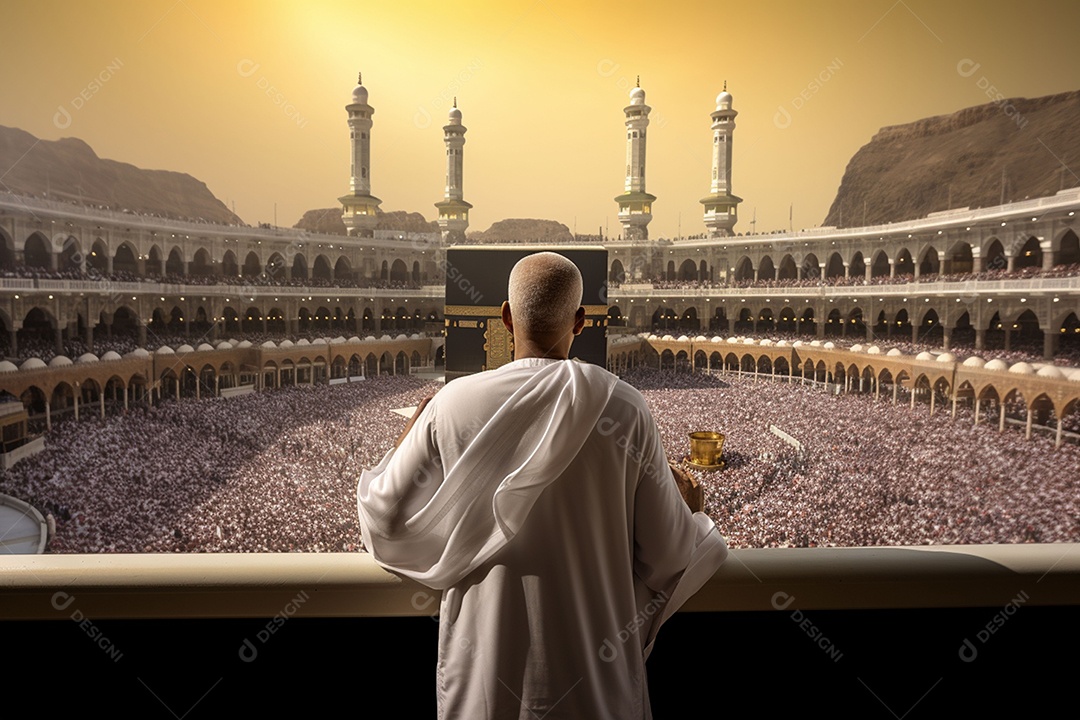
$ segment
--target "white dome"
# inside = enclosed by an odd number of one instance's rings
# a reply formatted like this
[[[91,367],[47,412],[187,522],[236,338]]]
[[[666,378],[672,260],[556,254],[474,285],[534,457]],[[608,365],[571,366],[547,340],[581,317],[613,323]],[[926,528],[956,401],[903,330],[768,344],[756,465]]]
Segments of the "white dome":
[[[660,339],[663,341],[674,341],[675,339],[672,335],[668,334],[669,335],[665,335]]]
[[[1080,382],[1080,369],[1074,369],[1069,375],[1069,381]]]
[[[352,336],[346,341],[350,343],[359,342],[360,342],[360,339],[356,336]]]
[[[252,343],[248,340],[244,340],[238,343],[237,343],[235,347],[240,348],[248,348],[252,347]]]
[[[0,373],[12,372],[18,369],[16,365],[9,361],[5,360],[0,362]]]
[[[228,341],[222,341],[217,344],[217,349],[222,350],[233,349],[233,344]]]
[[[706,342],[708,341],[706,337],[699,335],[694,338],[694,342]]]
[[[942,363],[951,362],[955,362],[957,358],[953,353],[949,352],[944,352],[937,356],[936,361]]]
[[[352,91],[352,103],[367,104],[368,98],[368,90],[361,84],[362,76],[358,76],[358,83]]]
[[[408,340],[408,337],[404,334],[399,334],[395,339],[395,341],[401,341]]]
[[[78,363],[91,363],[100,361],[98,357],[92,353],[85,353],[79,357],[76,361]]]
[[[19,367],[21,371],[38,369],[46,367],[46,364],[39,358],[29,358],[22,363]]]
[[[175,354],[175,351],[170,347],[166,345],[163,345],[156,350],[155,353],[156,354],[166,355]]]
[[[1045,365],[1037,371],[1036,375],[1039,377],[1051,379],[1066,379],[1064,374],[1058,367],[1051,365]]]
[[[711,338],[711,342],[716,343],[722,343],[723,339],[719,336],[715,336]]]
[[[680,342],[687,342],[689,341],[689,337],[685,335],[680,335],[677,341]]]
[[[198,346],[197,351],[210,351],[214,350],[213,346],[207,343],[202,343]]]
[[[143,348],[136,348],[136,349],[124,355],[125,358],[145,358],[149,357],[149,352]],[[102,361],[109,361],[121,359],[117,352],[109,351],[102,356]]]
[[[376,341],[376,338],[373,336],[366,336],[364,340],[365,342]]]
[[[305,338],[302,338],[295,343],[298,346],[308,346],[312,344]]]
[[[863,352],[864,348],[865,347],[861,344],[856,344],[852,346],[851,345],[850,350],[852,352]]]
[[[922,351],[916,355],[916,360],[921,361],[934,361],[934,356],[930,353],[926,351]]]
[[[792,347],[801,347],[804,343],[803,341],[799,340],[792,342]]]
[[[765,347],[774,345],[772,341],[768,339],[762,339],[759,343],[760,346],[765,346]]]
[[[984,365],[984,369],[990,370],[1001,371],[1008,370],[1008,366],[1003,360],[999,359],[992,359]]]
[[[384,334],[378,339],[381,341],[390,341],[393,339],[388,334]]]
[[[1029,363],[1023,362],[1019,362],[1008,368],[1008,372],[1025,375],[1031,375],[1035,373],[1034,368]]]
[[[67,357],[62,355],[57,355],[50,360],[48,364],[49,367],[58,367],[69,366],[73,364],[71,360]]]
[[[332,345],[333,344],[341,344],[346,342],[346,340],[343,336],[339,336],[331,340]]]
[[[276,349],[277,346],[271,341],[267,340],[269,341],[262,342],[261,347],[267,349]]]
[[[184,344],[179,347],[176,350],[177,353],[187,353],[194,352],[194,348],[188,344]]]
[[[410,337],[410,339],[417,340],[422,339],[422,336],[418,333],[413,333]]]
[[[788,347],[788,342],[785,340],[780,340],[776,342],[776,346],[779,347]]]
[[[894,357],[898,356],[902,356],[903,354],[899,349],[894,348],[887,351],[887,356],[891,356]]]
[[[738,338],[734,337],[729,337],[727,340],[728,343],[737,343],[739,342]]]
[[[964,360],[963,366],[968,367],[977,368],[981,368],[987,363],[984,359],[978,356],[971,356]]]
[[[835,349],[836,346],[833,342],[829,341],[824,344],[824,349]]]
[[[818,340],[814,340],[810,342],[810,346],[813,347],[821,347],[822,343]]]
[[[455,104],[450,110],[448,114],[448,117],[450,121],[450,124],[461,124],[462,114]]]
[[[279,343],[278,348],[290,348],[294,346],[293,342],[287,339],[285,339]]]
[[[757,345],[756,341],[752,338],[745,338],[742,340],[742,344],[747,345]]]
[[[645,101],[645,91],[639,86],[638,86],[630,90],[630,100],[632,105],[642,105]]]
[[[718,110],[725,110],[730,109],[733,99],[732,95],[724,89],[716,98],[716,105]]]
[[[874,355],[879,355],[883,352],[879,346],[873,345],[866,349],[867,354]]]

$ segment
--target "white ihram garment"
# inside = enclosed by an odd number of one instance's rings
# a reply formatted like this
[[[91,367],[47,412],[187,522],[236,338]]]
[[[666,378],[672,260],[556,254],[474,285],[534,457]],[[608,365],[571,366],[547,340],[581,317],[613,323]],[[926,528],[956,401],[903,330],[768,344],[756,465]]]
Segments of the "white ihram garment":
[[[619,718],[651,718],[644,663],[660,625],[712,575],[728,554],[726,545],[709,517],[688,510],[672,478],[655,424],[640,393],[600,367],[570,360],[526,358],[494,370],[452,381],[435,395],[399,448],[388,453],[376,468],[362,473],[358,488],[358,507],[364,542],[380,565],[442,591],[437,689],[440,718]]]

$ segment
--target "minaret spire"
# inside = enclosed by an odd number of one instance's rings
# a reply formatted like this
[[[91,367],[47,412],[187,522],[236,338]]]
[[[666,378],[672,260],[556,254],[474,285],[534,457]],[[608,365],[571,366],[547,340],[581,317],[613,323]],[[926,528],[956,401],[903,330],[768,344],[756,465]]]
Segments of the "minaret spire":
[[[448,243],[463,242],[468,224],[468,214],[472,206],[463,199],[463,146],[467,129],[462,123],[462,113],[457,107],[456,97],[454,97],[453,106],[449,112],[448,122],[443,128],[447,162],[446,181],[443,201],[435,204],[439,214],[438,221],[444,242]]]
[[[377,220],[378,205],[382,202],[371,194],[370,161],[370,133],[374,110],[368,103],[368,92],[362,83],[362,73],[358,73],[358,83],[352,93],[351,101],[346,107],[350,130],[352,154],[350,188],[350,193],[339,198],[343,207],[342,218],[350,236],[372,237]]]
[[[646,240],[648,236],[647,227],[652,218],[651,205],[656,197],[646,192],[645,173],[646,147],[646,130],[649,124],[649,115],[651,108],[645,104],[645,91],[640,88],[640,75],[637,86],[630,91],[630,104],[624,108],[627,144],[626,167],[624,193],[614,198],[619,204],[618,216],[623,228],[624,238],[632,240]]]
[[[704,221],[710,232],[711,237],[733,236],[733,228],[737,221],[737,207],[741,199],[731,193],[732,149],[732,139],[735,126],[734,120],[738,113],[732,107],[732,96],[727,91],[726,79],[723,91],[716,97],[716,110],[711,114],[713,139],[711,193],[700,201],[704,206]]]

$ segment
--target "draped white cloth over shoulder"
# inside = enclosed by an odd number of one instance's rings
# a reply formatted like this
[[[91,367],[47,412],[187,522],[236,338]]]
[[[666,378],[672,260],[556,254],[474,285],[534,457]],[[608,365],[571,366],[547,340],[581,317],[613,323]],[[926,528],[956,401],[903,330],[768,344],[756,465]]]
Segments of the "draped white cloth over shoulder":
[[[702,513],[691,513],[679,493],[666,460],[659,432],[641,393],[602,368],[568,360],[524,358],[494,370],[451,381],[435,395],[397,449],[389,451],[377,467],[362,474],[358,488],[359,516],[365,545],[381,565],[441,591],[437,684],[438,718],[502,719],[513,718],[642,720],[651,716],[644,665],[660,625],[714,574],[728,550],[712,520]]]
[[[415,467],[392,463],[391,452],[375,470],[364,471],[359,482],[358,504],[364,541],[378,562],[435,589],[444,589],[454,584],[493,555],[517,533],[539,495],[561,475],[580,450],[605,408],[618,377],[594,365],[570,361],[546,363],[530,375],[483,426],[449,469],[427,457],[418,474]],[[401,454],[408,457],[425,438],[413,437],[432,426],[441,395],[437,395],[416,422],[417,428],[402,445]],[[490,474],[496,469],[501,476],[496,484]],[[426,500],[414,513],[408,509],[419,505],[420,497]]]

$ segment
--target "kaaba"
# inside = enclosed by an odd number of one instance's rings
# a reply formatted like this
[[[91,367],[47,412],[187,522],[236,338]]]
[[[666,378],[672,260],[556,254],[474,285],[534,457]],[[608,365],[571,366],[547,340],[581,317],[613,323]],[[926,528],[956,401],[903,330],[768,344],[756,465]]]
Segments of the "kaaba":
[[[509,275],[518,260],[535,252],[549,251],[558,253],[575,263],[581,272],[583,283],[582,303],[586,313],[585,328],[573,342],[570,352],[572,358],[606,367],[607,279],[607,249],[595,246],[489,246],[453,246],[446,250],[445,328],[446,332],[446,380],[498,367],[513,360],[513,342],[501,319],[501,305],[506,301]]]

